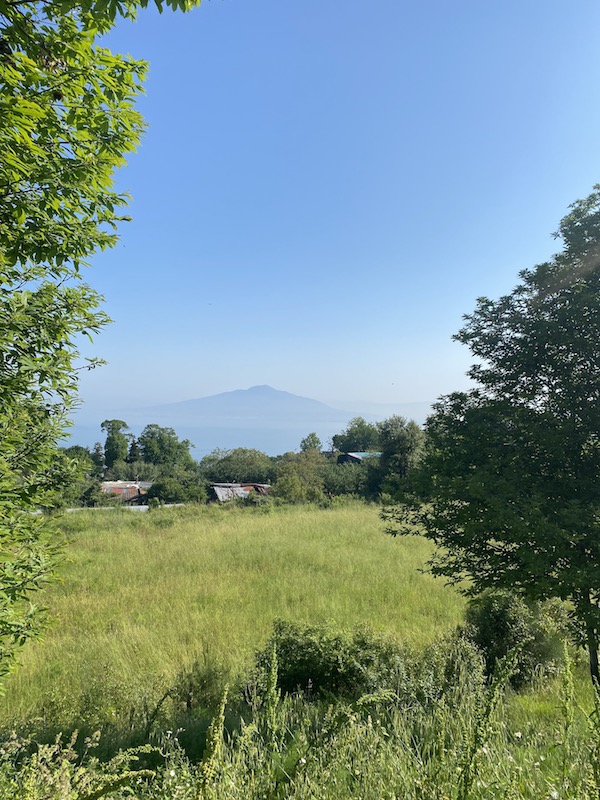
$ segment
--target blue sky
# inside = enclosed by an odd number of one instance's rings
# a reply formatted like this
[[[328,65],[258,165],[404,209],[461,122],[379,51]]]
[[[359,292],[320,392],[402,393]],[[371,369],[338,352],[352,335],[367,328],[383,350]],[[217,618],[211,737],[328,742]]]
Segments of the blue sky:
[[[110,363],[82,377],[81,393],[89,411],[179,401],[263,383],[339,407],[428,401],[465,385],[470,353],[450,339],[480,295],[496,297],[515,286],[518,271],[544,260],[559,247],[551,236],[571,202],[588,194],[599,177],[600,122],[598,41],[600,8],[595,0],[424,1],[378,0],[368,4],[354,0],[207,0],[188,15],[145,10],[135,23],[120,23],[107,39],[111,48],[150,61],[150,75],[140,107],[149,125],[141,147],[117,177],[118,188],[131,192],[133,222],[123,227],[118,247],[96,257],[88,281],[102,292],[114,323],[99,336],[92,351]]]

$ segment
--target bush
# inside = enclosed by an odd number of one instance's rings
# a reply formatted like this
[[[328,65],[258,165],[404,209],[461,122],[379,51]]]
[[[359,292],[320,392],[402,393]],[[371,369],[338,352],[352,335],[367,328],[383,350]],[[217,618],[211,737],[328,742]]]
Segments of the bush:
[[[195,502],[199,503],[206,501],[206,491],[203,485],[199,483],[193,476],[191,477],[177,478],[165,477],[155,481],[148,491],[147,496],[148,500],[157,500],[160,502],[170,504],[176,503]]]
[[[512,685],[517,688],[531,681],[534,675],[540,668],[547,672],[553,670],[562,657],[564,640],[569,635],[569,622],[563,605],[556,601],[527,603],[519,595],[506,591],[488,590],[470,601],[466,615],[467,626],[466,634],[479,648],[483,654],[487,674],[491,675],[498,660],[517,647],[521,648],[517,664],[517,670],[511,680]]]
[[[410,676],[409,689],[412,698],[424,707],[433,709],[442,698],[451,703],[461,702],[463,698],[453,696],[463,694],[466,686],[475,701],[486,685],[485,663],[480,649],[458,628],[431,642],[415,660],[413,671]]]
[[[329,497],[346,495],[359,496],[364,496],[366,493],[368,470],[366,464],[354,464],[346,463],[342,464],[330,463],[323,468],[322,472],[324,484],[324,491]]]
[[[197,711],[207,711],[214,715],[223,696],[226,685],[231,681],[231,674],[221,662],[210,658],[208,652],[204,652],[188,667],[181,670],[176,677],[173,686],[170,691],[171,696],[181,710],[188,712]]]
[[[274,623],[274,631],[264,649],[257,654],[256,661],[259,673],[267,673],[275,647],[278,667],[278,686],[284,693],[303,692],[316,695],[324,693],[350,699],[382,689],[397,689],[399,676],[405,675],[405,650],[394,640],[364,627],[357,628],[349,632],[340,630],[330,625],[309,625],[279,620]]]

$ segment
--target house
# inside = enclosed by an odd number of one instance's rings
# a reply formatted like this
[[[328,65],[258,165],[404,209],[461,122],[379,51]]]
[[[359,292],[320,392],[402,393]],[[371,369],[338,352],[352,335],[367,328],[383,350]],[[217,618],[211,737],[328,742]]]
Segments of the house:
[[[260,496],[264,496],[268,495],[271,488],[270,484],[248,483],[214,483],[210,485],[210,492],[209,501],[225,502],[236,499],[245,499],[253,494]]]
[[[337,464],[351,463],[356,464],[363,463],[364,460],[374,458],[380,458],[382,454],[379,452],[353,452],[351,453],[343,453],[338,456],[337,460]]]
[[[130,502],[146,494],[148,490],[152,485],[152,482],[144,481],[105,481],[101,483],[100,488],[102,493],[115,495],[125,502]]]

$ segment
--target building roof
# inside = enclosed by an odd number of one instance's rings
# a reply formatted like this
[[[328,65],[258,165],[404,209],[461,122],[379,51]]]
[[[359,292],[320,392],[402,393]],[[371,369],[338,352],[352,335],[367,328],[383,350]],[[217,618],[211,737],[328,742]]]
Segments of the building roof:
[[[383,454],[380,452],[376,452],[371,451],[367,452],[353,452],[343,453],[339,454],[338,459],[338,463],[349,462],[361,462],[365,459],[372,458],[378,458]]]
[[[252,492],[262,495],[267,495],[271,487],[269,484],[264,484],[246,482],[242,483],[212,483],[211,487],[219,501],[223,502],[238,498],[243,499],[248,497]]]
[[[125,481],[120,480],[116,481],[104,481],[100,484],[103,491],[120,490],[135,488],[145,490],[149,489],[153,485],[152,482],[146,481]]]

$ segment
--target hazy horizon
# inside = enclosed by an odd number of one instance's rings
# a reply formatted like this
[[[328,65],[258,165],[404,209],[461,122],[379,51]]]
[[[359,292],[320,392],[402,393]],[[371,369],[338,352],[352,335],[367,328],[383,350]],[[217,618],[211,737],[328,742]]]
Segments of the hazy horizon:
[[[137,437],[145,425],[152,423],[174,428],[179,437],[189,439],[194,445],[193,456],[198,459],[216,449],[232,449],[238,447],[256,448],[272,455],[298,449],[302,438],[315,431],[326,448],[332,436],[342,431],[353,416],[362,416],[369,422],[380,421],[397,413],[422,425],[429,410],[429,404],[423,403],[389,405],[383,404],[377,408],[356,407],[344,410],[323,404],[322,408],[316,408],[312,404],[319,399],[301,396],[268,386],[256,386],[245,389],[169,404],[144,407],[106,407],[95,412],[84,407],[77,411],[68,443],[91,447],[95,442],[104,440],[105,436],[99,426],[104,419],[121,419],[128,424],[129,431]],[[220,394],[236,396],[240,403],[232,416],[219,412],[218,408],[211,410],[188,410],[190,403],[221,399]],[[268,399],[286,394],[286,399],[307,401],[285,416],[274,413]],[[259,413],[243,413],[251,389],[269,389]]]

